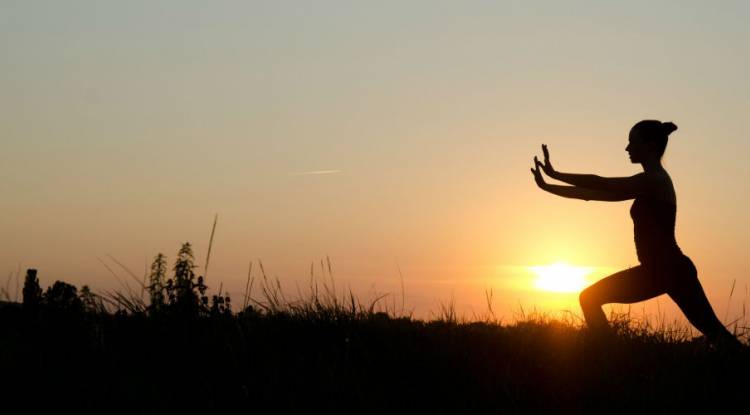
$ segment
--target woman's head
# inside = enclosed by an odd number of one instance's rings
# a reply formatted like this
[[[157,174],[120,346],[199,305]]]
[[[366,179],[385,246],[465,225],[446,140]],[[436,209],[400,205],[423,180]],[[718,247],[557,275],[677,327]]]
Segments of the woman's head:
[[[630,155],[631,161],[635,163],[640,163],[646,159],[653,157],[658,161],[663,156],[667,143],[669,134],[676,130],[677,126],[671,122],[663,122],[656,120],[642,120],[635,124],[631,129],[629,135],[629,143],[626,149]]]

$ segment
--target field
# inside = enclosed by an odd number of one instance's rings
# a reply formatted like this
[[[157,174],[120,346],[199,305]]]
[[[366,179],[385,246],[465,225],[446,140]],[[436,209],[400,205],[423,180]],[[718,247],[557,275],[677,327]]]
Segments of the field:
[[[45,291],[35,284],[35,272],[27,273],[22,303],[5,302],[0,308],[0,364],[3,369],[3,402],[24,405],[28,410],[71,409],[81,412],[169,413],[178,412],[370,413],[535,413],[716,411],[723,407],[742,413],[747,404],[750,351],[715,350],[700,338],[691,339],[684,330],[656,329],[624,315],[610,314],[617,338],[600,338],[573,319],[553,319],[541,314],[526,314],[509,323],[500,323],[489,314],[484,321],[458,321],[450,306],[444,307],[438,318],[428,322],[379,308],[377,302],[362,304],[353,295],[338,299],[328,285],[313,285],[310,296],[289,301],[274,282],[263,276],[257,284],[261,299],[254,299],[248,294],[254,281],[248,280],[248,293],[237,305],[219,293],[209,299],[201,278],[192,274],[192,255],[183,247],[183,269],[176,265],[175,277],[163,280],[164,262],[155,259],[150,278],[143,287],[150,297],[145,301],[135,293],[93,293],[86,287],[80,291],[60,281]],[[746,333],[739,337],[747,344]]]

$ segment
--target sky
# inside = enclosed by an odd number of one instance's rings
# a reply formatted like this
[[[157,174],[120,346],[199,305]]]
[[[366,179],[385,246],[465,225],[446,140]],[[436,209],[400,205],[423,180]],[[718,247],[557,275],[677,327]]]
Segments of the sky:
[[[594,268],[590,282],[637,264],[629,202],[599,202],[561,198],[538,189],[529,170],[545,142],[557,171],[625,177],[642,171],[625,153],[630,127],[643,118],[676,123],[662,162],[674,181],[678,201],[676,238],[684,253],[694,261],[706,293],[725,324],[742,314],[750,281],[744,263],[750,236],[748,176],[750,74],[750,3],[738,1],[537,2],[533,1],[211,1],[0,1],[0,30],[0,282],[14,295],[18,269],[37,268],[43,287],[59,279],[96,290],[122,289],[106,266],[125,276],[115,259],[139,275],[160,251],[172,265],[181,243],[191,241],[200,271],[204,268],[214,214],[218,217],[207,276],[210,289],[222,288],[238,299],[244,290],[251,260],[257,278],[260,260],[269,278],[278,278],[291,294],[310,285],[311,263],[314,279],[333,278],[339,291],[349,289],[365,300],[386,293],[384,301],[427,319],[450,301],[466,316],[487,311],[486,295],[491,289],[495,314],[510,319],[519,310],[569,310],[578,314],[577,293],[552,293],[530,288],[528,267],[559,262]],[[668,296],[632,305],[646,314],[685,321]],[[329,257],[332,276],[320,269]]]

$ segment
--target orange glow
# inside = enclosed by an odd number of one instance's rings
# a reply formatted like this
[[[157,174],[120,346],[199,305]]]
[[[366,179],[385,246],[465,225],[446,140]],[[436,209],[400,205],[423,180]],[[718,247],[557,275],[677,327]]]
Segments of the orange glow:
[[[537,289],[545,291],[562,292],[577,292],[583,289],[588,283],[585,277],[591,273],[595,268],[589,267],[572,266],[562,262],[557,262],[550,265],[529,267],[537,276],[534,285]]]

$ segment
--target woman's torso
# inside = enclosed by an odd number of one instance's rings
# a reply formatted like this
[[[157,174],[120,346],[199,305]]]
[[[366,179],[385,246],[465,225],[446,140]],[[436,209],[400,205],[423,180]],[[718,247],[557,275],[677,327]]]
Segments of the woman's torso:
[[[676,195],[670,178],[666,171],[653,173],[652,179],[653,187],[645,194],[635,198],[630,210],[630,214],[634,224],[634,238],[638,259],[642,264],[667,261],[684,256],[676,242],[675,235],[676,209]]]

